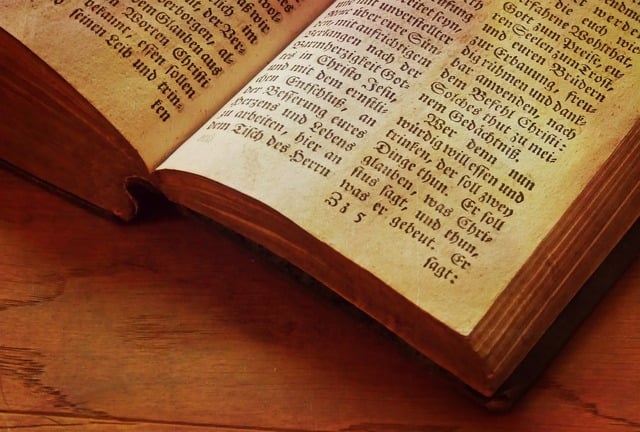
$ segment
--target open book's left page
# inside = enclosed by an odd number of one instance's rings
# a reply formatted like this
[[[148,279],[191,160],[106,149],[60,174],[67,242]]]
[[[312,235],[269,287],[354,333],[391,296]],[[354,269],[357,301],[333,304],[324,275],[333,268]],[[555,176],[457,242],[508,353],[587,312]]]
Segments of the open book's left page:
[[[329,4],[332,0],[269,0],[257,2],[222,0],[151,1],[131,0],[53,0],[37,2],[7,0],[0,3],[0,26],[24,44],[54,69],[94,106],[131,144],[140,155],[148,169],[152,169],[208,117]]]

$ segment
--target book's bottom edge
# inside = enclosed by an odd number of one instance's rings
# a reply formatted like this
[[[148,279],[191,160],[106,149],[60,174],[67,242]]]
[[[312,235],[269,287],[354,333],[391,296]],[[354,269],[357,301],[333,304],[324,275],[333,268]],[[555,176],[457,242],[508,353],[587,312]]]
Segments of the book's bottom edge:
[[[638,244],[640,240],[640,221],[636,221],[626,234],[567,305],[514,371],[491,396],[487,396],[473,389],[451,373],[437,364],[379,323],[380,329],[423,362],[456,389],[475,402],[492,411],[505,411],[510,409],[527,391],[532,386],[595,307],[638,255]],[[325,286],[314,278],[283,259],[276,256],[268,249],[215,221],[178,204],[182,213],[207,225],[214,225],[233,236],[244,240],[262,254],[275,260],[275,264],[285,268],[294,277],[309,285]]]

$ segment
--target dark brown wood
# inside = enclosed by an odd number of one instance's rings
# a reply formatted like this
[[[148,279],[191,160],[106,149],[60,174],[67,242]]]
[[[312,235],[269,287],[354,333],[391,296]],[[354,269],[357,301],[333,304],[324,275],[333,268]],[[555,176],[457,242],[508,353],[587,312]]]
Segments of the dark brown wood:
[[[0,168],[0,324],[0,429],[117,431],[200,430],[227,431],[560,431],[631,431],[640,429],[640,283],[640,262],[636,262],[593,313],[535,385],[509,413],[497,415],[488,412],[457,391],[440,373],[374,322],[324,288],[308,282],[236,236],[210,224],[186,218],[161,203],[139,223],[123,224],[101,217]]]

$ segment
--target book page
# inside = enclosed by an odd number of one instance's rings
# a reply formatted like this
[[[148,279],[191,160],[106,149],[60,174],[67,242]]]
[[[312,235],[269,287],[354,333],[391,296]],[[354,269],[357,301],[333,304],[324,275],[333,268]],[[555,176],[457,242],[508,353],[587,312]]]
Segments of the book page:
[[[266,0],[256,1],[234,0],[190,0],[182,1],[160,0],[52,0],[33,2],[18,0],[6,0],[0,3],[0,25],[33,51],[59,73],[93,104],[124,136],[136,149],[151,170],[172,150],[201,125],[269,60],[329,4],[332,0]]]
[[[429,1],[339,0],[161,167],[187,171],[211,178],[264,202],[369,271],[436,318],[462,334],[468,335],[546,234],[638,118],[640,7],[633,2],[606,2],[582,0],[534,1]]]

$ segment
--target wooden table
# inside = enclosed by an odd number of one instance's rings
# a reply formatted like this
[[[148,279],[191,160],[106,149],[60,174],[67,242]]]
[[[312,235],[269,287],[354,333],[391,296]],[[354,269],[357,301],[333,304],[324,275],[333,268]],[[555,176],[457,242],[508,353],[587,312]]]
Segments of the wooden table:
[[[177,431],[384,431],[640,431],[640,263],[638,259],[525,397],[509,413],[489,413],[455,390],[434,368],[362,314],[320,286],[305,281],[266,254],[219,227],[186,218],[161,205],[143,221],[128,226],[98,215],[0,168],[0,430]]]

